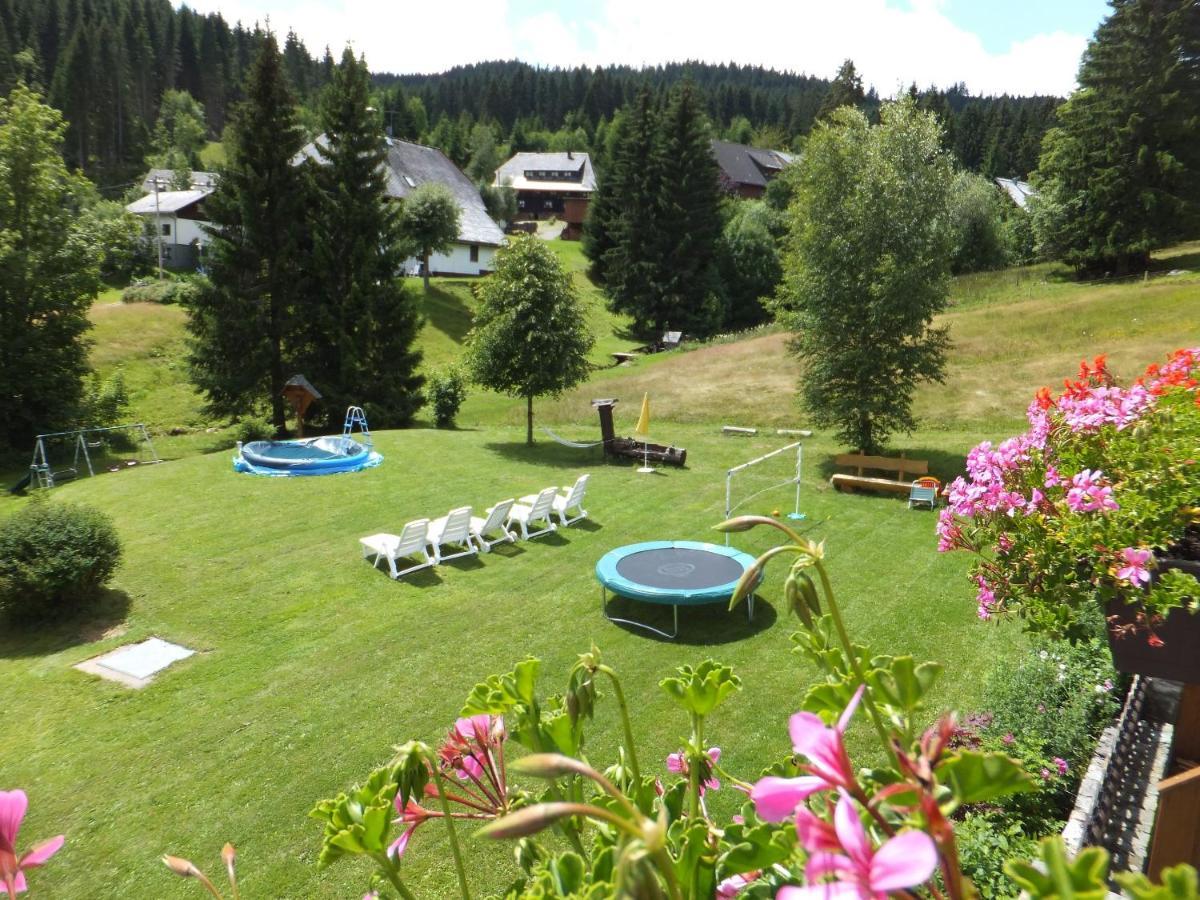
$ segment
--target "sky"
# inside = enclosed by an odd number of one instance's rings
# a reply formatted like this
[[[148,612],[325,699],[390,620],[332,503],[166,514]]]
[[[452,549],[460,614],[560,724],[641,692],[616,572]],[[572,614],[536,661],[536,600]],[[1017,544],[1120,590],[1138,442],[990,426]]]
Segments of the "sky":
[[[220,11],[230,23],[268,23],[281,36],[293,28],[314,54],[329,46],[337,56],[347,43],[366,57],[371,70],[401,73],[438,72],[459,64],[498,59],[517,59],[544,66],[623,64],[638,66],[685,60],[755,64],[831,78],[844,58],[852,58],[867,84],[889,97],[910,84],[948,86],[963,80],[972,94],[1068,94],[1074,87],[1079,59],[1090,36],[1109,11],[1105,0],[756,0],[749,2],[698,0],[444,0],[187,0],[187,5],[201,12]]]

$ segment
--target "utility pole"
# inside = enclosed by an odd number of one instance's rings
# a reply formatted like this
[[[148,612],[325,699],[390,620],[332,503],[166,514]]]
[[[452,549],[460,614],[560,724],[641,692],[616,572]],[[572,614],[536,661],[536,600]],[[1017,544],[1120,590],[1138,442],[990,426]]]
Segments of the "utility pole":
[[[154,184],[155,204],[155,226],[157,242],[158,260],[158,278],[160,282],[163,278],[163,253],[161,221],[159,205],[159,190],[160,188],[159,179],[156,175],[153,179]]]

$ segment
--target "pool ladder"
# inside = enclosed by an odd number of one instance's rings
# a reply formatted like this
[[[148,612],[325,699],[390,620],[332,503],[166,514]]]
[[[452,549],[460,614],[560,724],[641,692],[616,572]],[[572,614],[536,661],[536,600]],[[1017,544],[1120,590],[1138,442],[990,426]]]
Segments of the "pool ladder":
[[[347,437],[351,436],[354,426],[357,425],[362,433],[367,447],[371,448],[373,443],[365,414],[362,408],[358,406],[349,406],[346,412],[343,429],[343,436]]]

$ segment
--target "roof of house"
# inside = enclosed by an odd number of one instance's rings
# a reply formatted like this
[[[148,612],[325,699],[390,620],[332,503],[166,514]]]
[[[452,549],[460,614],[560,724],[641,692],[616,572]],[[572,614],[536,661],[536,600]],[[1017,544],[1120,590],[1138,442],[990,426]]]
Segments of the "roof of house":
[[[494,184],[498,185],[507,183],[517,190],[535,191],[539,190],[563,193],[588,193],[596,191],[596,179],[589,153],[567,151],[538,153],[532,152],[521,152],[516,154],[497,169]],[[529,178],[524,173],[540,171],[569,172],[578,173],[578,180]]]
[[[793,155],[779,151],[752,147],[727,141],[713,140],[712,147],[714,156],[724,176],[731,182],[738,184],[765,187],[767,180],[767,173],[775,174],[796,159]]]
[[[141,215],[154,214],[171,214],[176,213],[204,199],[210,194],[212,190],[202,189],[194,189],[185,191],[160,191],[156,194],[151,193],[129,204],[125,207],[128,212]]]
[[[478,189],[465,174],[438,149],[397,139],[387,138],[386,194],[393,199],[404,199],[422,184],[431,182],[441,184],[448,188],[458,203],[461,212],[459,242],[473,244],[502,245],[505,235],[488,214]],[[324,145],[325,139],[322,134],[297,153],[296,163],[310,158],[319,162],[318,142]]]
[[[997,177],[994,182],[1005,192],[1019,208],[1025,209],[1029,198],[1038,194],[1030,184],[1023,181]]]
[[[159,186],[160,192],[174,183],[176,174],[174,170],[163,168],[152,168],[145,177],[142,184],[142,190],[148,193],[154,192],[156,181]],[[218,178],[216,173],[192,170],[189,174],[190,188],[213,190],[216,186]]]

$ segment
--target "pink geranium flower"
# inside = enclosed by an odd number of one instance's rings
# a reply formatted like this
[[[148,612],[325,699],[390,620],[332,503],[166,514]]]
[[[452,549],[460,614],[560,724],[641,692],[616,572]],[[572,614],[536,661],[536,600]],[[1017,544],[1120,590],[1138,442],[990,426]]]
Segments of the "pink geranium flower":
[[[1071,478],[1072,487],[1068,491],[1066,497],[1067,504],[1074,512],[1092,512],[1114,510],[1120,507],[1112,497],[1112,488],[1103,483],[1103,471],[1084,469]]]
[[[721,752],[720,748],[714,747],[706,751],[711,763],[707,767],[709,777],[703,778],[700,785],[700,793],[702,797],[708,789],[718,790],[721,782],[715,777],[711,775],[711,766],[716,764],[720,758]],[[685,753],[681,752],[669,753],[666,760],[667,770],[685,776],[689,776],[689,769]]]
[[[832,833],[826,828],[802,828],[797,820],[798,833],[809,854],[805,875],[810,884],[803,887],[783,887],[777,895],[778,900],[885,900],[890,893],[918,886],[931,877],[937,865],[937,850],[931,836],[921,831],[904,831],[874,849],[850,797],[843,792],[835,809]],[[830,841],[836,841],[837,849],[829,849]]]
[[[1150,582],[1150,575],[1147,564],[1150,563],[1153,555],[1151,550],[1131,547],[1126,547],[1121,552],[1121,558],[1125,564],[1116,571],[1116,578],[1136,587]]]
[[[789,727],[794,751],[808,758],[807,775],[791,778],[765,776],[752,786],[750,794],[758,816],[767,822],[780,822],[792,815],[809,796],[820,791],[851,787],[854,783],[853,769],[845,749],[843,737],[846,728],[862,696],[865,686],[860,686],[834,728],[827,727],[819,717],[811,713],[799,711],[789,719]]]
[[[6,889],[9,898],[15,898],[16,894],[27,890],[25,871],[40,867],[62,847],[65,839],[63,834],[41,842],[21,856],[17,855],[16,842],[19,829],[27,810],[28,800],[24,791],[0,791],[0,881]]]
[[[717,886],[715,896],[717,900],[730,900],[739,894],[755,880],[760,876],[761,872],[757,870],[750,872],[731,876],[721,881]]]

